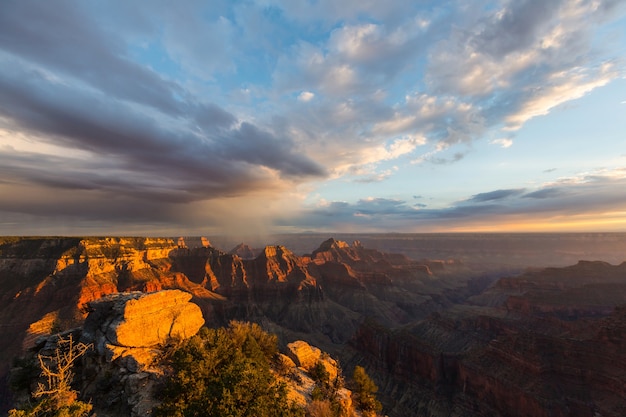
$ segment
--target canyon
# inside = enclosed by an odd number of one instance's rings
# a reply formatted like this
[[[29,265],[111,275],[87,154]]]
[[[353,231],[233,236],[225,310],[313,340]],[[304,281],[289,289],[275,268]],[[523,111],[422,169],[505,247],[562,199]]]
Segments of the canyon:
[[[365,240],[349,243],[331,238],[298,255],[286,245],[271,245],[257,250],[241,244],[226,252],[205,241],[196,245],[168,238],[0,238],[0,373],[6,378],[13,357],[34,346],[43,337],[83,325],[93,302],[111,294],[132,292],[149,293],[165,290],[183,290],[198,307],[207,326],[226,326],[232,319],[254,322],[276,335],[284,346],[299,339],[330,353],[346,370],[362,364],[377,383],[385,414],[392,416],[626,416],[626,263],[612,264],[595,260],[577,261],[569,266],[543,267],[520,260],[514,262],[493,260],[489,264],[477,258],[428,257],[442,254],[432,249],[421,256],[374,249]],[[9,405],[10,395],[5,383],[2,389],[4,403]],[[479,253],[476,246],[466,245],[462,254]]]

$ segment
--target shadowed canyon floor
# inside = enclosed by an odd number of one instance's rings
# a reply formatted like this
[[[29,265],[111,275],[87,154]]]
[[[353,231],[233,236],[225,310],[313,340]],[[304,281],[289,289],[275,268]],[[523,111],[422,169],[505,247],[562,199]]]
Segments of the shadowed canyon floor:
[[[87,315],[87,303],[116,292],[179,289],[190,293],[209,326],[224,325],[234,319],[257,322],[285,342],[301,339],[324,349],[348,369],[363,364],[380,387],[380,397],[389,416],[626,416],[626,263],[625,236],[617,235],[528,236],[525,247],[519,235],[503,247],[504,237],[449,236],[450,250],[438,249],[437,238],[429,249],[426,235],[414,240],[408,235],[367,235],[351,244],[330,238],[297,255],[286,246],[274,245],[257,250],[241,244],[228,253],[211,246],[179,246],[175,240],[161,238],[0,238],[0,345],[2,374],[6,376],[11,358],[33,344],[38,337],[81,325]],[[604,259],[619,265],[598,261],[566,262],[579,255],[578,259]],[[306,235],[293,246],[310,247]],[[606,258],[596,253],[606,247]]]

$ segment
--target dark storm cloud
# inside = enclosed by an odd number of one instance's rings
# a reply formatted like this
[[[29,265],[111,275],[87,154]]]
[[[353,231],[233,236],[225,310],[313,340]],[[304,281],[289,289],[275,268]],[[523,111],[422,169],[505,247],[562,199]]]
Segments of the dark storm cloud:
[[[54,194],[49,193],[49,189],[37,186],[32,186],[27,189],[16,186],[8,186],[0,188],[3,195],[10,197],[0,200],[0,212],[17,213],[32,216],[40,216],[50,218],[73,218],[77,221],[110,221],[123,222],[146,221],[171,221],[176,219],[178,206],[172,202],[164,203],[160,201],[144,199],[139,196],[133,196],[108,193],[100,189],[92,190],[83,190],[79,197],[72,188],[59,190]]]
[[[155,121],[143,115],[135,114],[122,106],[113,106],[103,100],[54,87],[50,95],[35,86],[27,91],[28,83],[18,84],[2,79],[0,73],[0,103],[11,103],[11,107],[0,106],[0,111],[11,116],[21,127],[37,132],[54,135],[53,142],[69,148],[88,151],[109,159],[103,166],[87,166],[68,160],[65,164],[55,165],[59,187],[64,180],[67,187],[90,183],[85,188],[104,186],[109,174],[116,183],[120,180],[112,169],[125,170],[128,174],[120,184],[120,192],[137,193],[147,185],[137,179],[148,173],[156,177],[155,181],[171,179],[180,181],[179,186],[193,192],[191,199],[239,192],[250,187],[259,186],[263,178],[253,167],[264,166],[277,170],[286,177],[320,175],[322,171],[316,164],[294,151],[293,146],[287,139],[276,137],[247,123],[209,135],[199,136],[184,130],[169,130],[159,127]],[[38,177],[37,170],[22,170],[33,182],[50,181],[50,177],[44,172]],[[37,162],[39,167],[52,166],[54,161],[43,158]],[[86,175],[75,176],[76,172],[85,172]],[[172,190],[177,197],[179,192]],[[56,100],[49,100],[52,95]]]
[[[228,128],[235,124],[237,120],[232,114],[213,104],[201,104],[197,106],[195,114],[195,119],[201,129],[210,130],[208,131],[218,128]]]
[[[84,164],[74,159],[60,161],[40,155],[37,163],[27,163],[28,156],[12,152],[0,155],[5,160],[2,177],[58,188],[115,191],[123,194],[155,198],[192,200],[232,195],[273,186],[262,166],[275,170],[283,180],[323,175],[323,169],[296,149],[292,140],[245,122],[240,123],[234,115],[215,104],[203,102],[177,84],[126,58],[126,46],[119,34],[108,30],[82,9],[87,4],[64,1],[52,2],[10,1],[0,3],[0,114],[9,130],[27,132],[51,144],[92,154],[89,162]],[[143,30],[150,30],[149,22],[143,22]]]
[[[85,4],[69,1],[37,2],[27,1],[4,1],[0,6],[0,48],[22,59],[35,63],[43,68],[74,78],[100,90],[110,96],[143,104],[168,113],[181,114],[185,109],[185,104],[175,99],[176,95],[185,95],[184,90],[174,82],[167,81],[152,71],[136,64],[124,57],[127,52],[118,34],[113,32],[104,32],[88,14],[80,12]]]
[[[302,154],[293,152],[287,139],[277,137],[249,123],[242,123],[240,127],[229,132],[228,136],[222,139],[215,148],[219,155],[223,155],[228,160],[241,160],[251,164],[267,166],[278,170],[288,176],[322,176],[324,172],[322,168]]]

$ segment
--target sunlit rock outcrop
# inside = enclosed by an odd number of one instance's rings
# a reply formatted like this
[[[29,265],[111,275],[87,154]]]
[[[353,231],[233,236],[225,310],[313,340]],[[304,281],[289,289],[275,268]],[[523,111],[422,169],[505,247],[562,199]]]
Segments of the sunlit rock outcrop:
[[[129,348],[148,348],[167,343],[172,339],[185,339],[194,335],[205,322],[200,309],[196,304],[190,302],[192,295],[179,290],[166,290],[152,293],[135,292],[114,294],[89,303],[90,312],[84,326],[83,337],[96,344],[97,349],[103,352],[109,346],[115,346]]]
[[[91,382],[85,385],[82,390],[84,397],[98,399],[96,406],[101,410],[97,415],[129,415],[133,417],[148,414],[156,403],[155,388],[164,374],[155,361],[164,346],[174,340],[184,340],[196,334],[205,321],[199,307],[191,301],[191,294],[177,290],[166,290],[152,293],[142,293],[138,292],[113,294],[89,304],[90,311],[81,332],[81,340],[92,345],[96,353],[86,364],[82,375],[96,375]],[[119,385],[107,392],[98,389],[98,382],[103,378],[119,381]]]
[[[321,363],[329,374],[330,381],[334,381],[338,374],[338,365],[336,361],[323,353],[319,348],[310,345],[304,341],[300,340],[287,344],[287,356],[294,362],[296,366],[303,368],[307,371],[311,371],[318,363]]]
[[[177,288],[190,294],[209,325],[225,325],[232,319],[258,322],[280,335],[282,341],[302,339],[338,356],[343,364],[365,364],[379,383],[388,416],[431,415],[475,415],[478,408],[493,416],[560,415],[572,409],[581,415],[626,416],[626,410],[620,409],[619,400],[624,397],[623,308],[626,303],[625,265],[584,261],[566,268],[531,269],[521,275],[474,272],[471,260],[413,260],[367,248],[360,244],[328,239],[309,255],[298,256],[283,246],[267,246],[256,257],[246,258],[199,243],[180,248],[172,239],[117,238],[11,239],[0,240],[0,350],[7,359],[36,344],[38,338],[82,324],[93,302],[112,293],[133,291],[150,292]],[[108,356],[137,370],[150,361],[153,347],[135,348],[133,359],[114,343],[112,338],[105,343]],[[557,380],[561,391],[549,390]]]

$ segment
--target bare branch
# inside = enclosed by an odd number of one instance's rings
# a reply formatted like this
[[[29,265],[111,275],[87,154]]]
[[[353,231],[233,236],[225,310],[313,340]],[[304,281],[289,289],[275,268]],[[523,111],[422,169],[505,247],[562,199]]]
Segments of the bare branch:
[[[76,360],[87,352],[93,346],[82,343],[74,344],[73,336],[69,335],[68,339],[59,338],[54,354],[50,356],[39,354],[38,359],[42,371],[41,376],[47,378],[47,384],[39,383],[37,388],[33,395],[36,398],[47,396],[58,401],[75,398],[76,394],[71,389],[71,383],[74,375],[72,371],[73,366]]]

